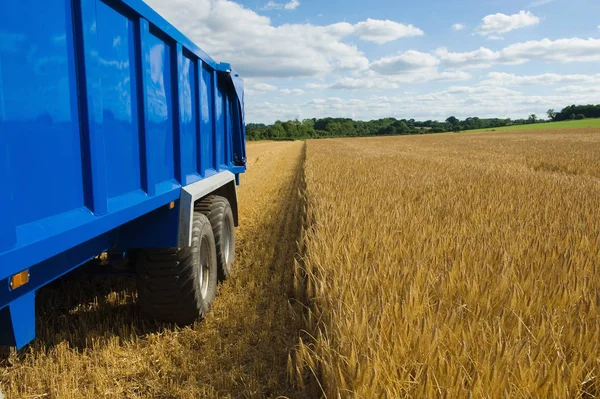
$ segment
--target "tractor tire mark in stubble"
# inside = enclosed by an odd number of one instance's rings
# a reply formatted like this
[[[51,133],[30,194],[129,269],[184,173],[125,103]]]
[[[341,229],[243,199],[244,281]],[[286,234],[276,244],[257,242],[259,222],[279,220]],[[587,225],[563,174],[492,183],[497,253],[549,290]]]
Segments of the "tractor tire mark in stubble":
[[[294,311],[290,303],[294,290],[294,264],[298,240],[301,234],[303,202],[299,190],[303,174],[305,143],[284,143],[248,173],[247,179],[240,187],[239,199],[244,220],[240,220],[237,260],[238,265],[232,281],[225,284],[220,296],[215,303],[215,318],[209,317],[207,329],[228,333],[228,337],[220,339],[223,346],[235,345],[234,357],[242,364],[235,367],[223,358],[211,365],[205,364],[211,368],[237,367],[239,371],[233,375],[235,386],[225,387],[222,382],[213,385],[214,392],[225,397],[277,397],[281,395],[291,398],[307,397],[291,384],[287,376],[287,359],[297,343],[299,334],[303,327],[302,315]],[[242,316],[235,322],[229,318]],[[239,342],[248,342],[242,347]]]
[[[273,258],[269,268],[272,274],[277,276],[277,270],[283,262],[292,264],[297,255],[297,242],[300,237],[302,229],[302,222],[303,200],[302,193],[300,192],[303,179],[303,168],[306,156],[306,144],[304,144],[298,165],[289,185],[283,188],[280,196],[284,198],[278,217],[281,221],[276,237],[277,244]],[[291,289],[293,285],[293,268],[289,268],[283,273],[279,273],[281,287]],[[290,297],[293,291],[290,291]]]

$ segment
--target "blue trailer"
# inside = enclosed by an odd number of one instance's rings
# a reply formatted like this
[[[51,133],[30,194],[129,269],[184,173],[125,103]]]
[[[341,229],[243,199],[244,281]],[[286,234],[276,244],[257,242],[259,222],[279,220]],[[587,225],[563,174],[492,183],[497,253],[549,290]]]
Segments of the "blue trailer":
[[[14,345],[19,349],[35,338],[35,291],[106,251],[111,259],[135,271],[141,310],[150,317],[180,324],[189,324],[208,311],[214,297],[218,276],[225,279],[232,271],[235,242],[234,230],[238,219],[236,185],[246,168],[243,81],[229,64],[216,62],[141,0],[2,0],[0,8],[0,345]]]

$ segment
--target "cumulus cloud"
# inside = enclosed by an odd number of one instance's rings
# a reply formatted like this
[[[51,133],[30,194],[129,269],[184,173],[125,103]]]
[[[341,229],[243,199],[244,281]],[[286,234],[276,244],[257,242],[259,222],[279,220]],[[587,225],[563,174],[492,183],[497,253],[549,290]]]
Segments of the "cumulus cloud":
[[[295,10],[300,4],[301,3],[297,0],[292,0],[287,3],[280,3],[273,1],[269,1],[264,7],[264,9],[278,9]]]
[[[563,75],[552,73],[548,73],[536,75],[529,75],[519,76],[514,74],[497,72],[490,72],[487,77],[488,78],[480,83],[485,85],[508,86],[546,85],[561,84],[585,83],[596,84],[600,83],[600,74],[590,75],[577,74]]]
[[[555,1],[556,0],[535,0],[537,1],[533,1],[529,6],[531,8],[537,7],[540,6],[547,4],[548,4]]]
[[[579,93],[599,93],[600,91],[600,87],[593,85],[582,86],[580,85],[571,85],[562,87],[556,89],[555,92],[560,93],[576,94]]]
[[[368,69],[369,61],[355,44],[344,42],[349,36],[356,35],[365,39],[380,42],[388,41],[405,35],[416,34],[416,28],[388,21],[367,20],[354,25],[343,22],[323,26],[308,24],[286,24],[274,27],[270,19],[229,0],[146,0],[150,5],[217,60],[232,62],[233,66],[245,77],[303,77],[325,75],[334,71],[359,71]],[[381,26],[388,27],[390,32],[381,29]]]
[[[374,42],[381,44],[399,39],[399,38],[413,36],[420,36],[424,34],[422,30],[411,25],[406,25],[389,20],[376,20],[368,18],[367,20],[357,23],[354,27],[354,34],[363,40]]]
[[[300,89],[292,89],[286,88],[280,90],[280,93],[288,95],[300,95],[304,94],[304,90]]]
[[[513,30],[530,26],[537,25],[540,21],[539,17],[535,16],[531,12],[522,10],[518,14],[508,15],[500,13],[488,15],[484,17],[481,24],[474,30],[477,34],[488,37],[492,39],[501,39],[501,34],[507,33]]]
[[[245,94],[251,94],[249,95],[258,94],[262,94],[278,90],[277,86],[270,84],[262,82],[254,82],[250,80],[245,82],[245,89],[244,87]]]
[[[392,56],[384,57],[371,63],[370,69],[380,74],[389,75],[407,73],[422,69],[428,69],[436,67],[440,62],[438,58],[430,54],[412,50],[411,50]]]
[[[301,3],[297,0],[291,0],[291,1],[285,4],[284,8],[289,10],[293,10],[297,8],[300,4]]]
[[[315,90],[328,88],[329,86],[328,84],[324,83],[306,83],[304,87],[308,88],[306,89],[311,89]]]
[[[362,84],[370,88],[389,87],[396,83],[420,83],[436,81],[462,81],[471,79],[471,75],[463,71],[459,71],[451,69],[440,71],[438,67],[441,61],[434,55],[413,50],[409,50],[392,56],[384,57],[371,63],[369,71],[364,74],[368,79],[382,79],[381,85],[366,83]]]
[[[454,86],[442,91],[438,91],[422,94],[374,95],[361,98],[326,96],[292,104],[253,103],[249,105],[249,119],[264,122],[272,122],[279,117],[303,119],[309,117],[350,117],[361,120],[368,120],[386,117],[413,118],[420,120],[432,119],[442,121],[452,114],[461,119],[475,116],[483,118],[495,117],[525,118],[530,114],[545,115],[546,110],[550,108],[558,109],[569,103],[593,103],[597,100],[598,90],[578,91],[575,87],[548,95],[529,95],[517,90],[502,87],[486,86]],[[277,115],[276,119],[271,115]]]
[[[567,38],[555,40],[547,39],[517,43],[506,47],[498,51],[494,51],[483,47],[470,52],[450,52],[444,48],[438,49],[434,53],[448,68],[485,68],[495,64],[518,65],[534,60],[540,61],[564,63],[583,62],[595,62],[600,61],[600,39]]]
[[[381,75],[371,71],[358,78],[352,77],[343,77],[329,83],[309,83],[304,86],[308,89],[315,90],[321,90],[325,89],[334,90],[363,91],[395,89],[399,88],[403,84],[410,84],[431,82],[438,81],[442,82],[463,81],[471,79],[471,75],[463,71],[444,71],[440,72],[435,69],[431,70],[421,70],[416,73],[412,73],[397,75]]]
[[[461,23],[457,23],[452,25],[452,29],[455,31],[460,31],[465,29],[466,27],[467,26]]]

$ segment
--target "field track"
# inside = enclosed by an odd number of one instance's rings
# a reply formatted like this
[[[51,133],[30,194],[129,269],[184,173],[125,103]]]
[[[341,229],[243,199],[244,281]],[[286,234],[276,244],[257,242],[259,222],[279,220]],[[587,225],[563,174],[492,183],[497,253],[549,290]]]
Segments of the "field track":
[[[65,279],[42,291],[38,299],[38,338],[31,347],[19,353],[12,351],[3,353],[0,359],[0,390],[9,398],[176,398],[221,397],[258,398],[279,396],[299,397],[287,383],[286,370],[289,350],[297,343],[302,315],[294,316],[292,294],[294,255],[301,226],[301,203],[298,193],[304,154],[304,142],[263,143],[249,144],[249,172],[242,177],[242,184],[239,188],[240,226],[237,230],[237,268],[233,277],[221,286],[212,311],[207,319],[190,328],[180,329],[139,319],[133,279],[95,279],[90,282],[84,277]]]

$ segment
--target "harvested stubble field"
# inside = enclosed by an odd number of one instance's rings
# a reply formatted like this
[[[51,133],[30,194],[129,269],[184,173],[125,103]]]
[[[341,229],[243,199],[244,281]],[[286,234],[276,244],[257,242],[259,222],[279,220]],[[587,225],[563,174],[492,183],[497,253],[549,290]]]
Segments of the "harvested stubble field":
[[[248,160],[250,168],[239,187],[240,225],[237,231],[236,275],[220,286],[212,311],[206,319],[187,329],[149,322],[139,317],[134,279],[108,279],[96,278],[91,281],[84,276],[69,278],[43,290],[38,296],[38,337],[30,347],[17,353],[13,350],[0,357],[0,390],[9,398],[251,398],[276,397],[282,393],[292,397],[301,397],[288,382],[287,370],[288,354],[297,343],[303,317],[294,311],[290,301],[293,289],[293,269],[297,238],[300,234],[302,209],[297,188],[300,184],[304,147],[302,142],[250,144]]]
[[[303,235],[304,262],[313,312],[309,329],[315,338],[299,346],[296,367],[317,370],[328,397],[366,398],[437,397],[511,397],[570,398],[600,396],[600,224],[600,133],[596,130],[462,134],[314,141],[308,143],[305,168],[308,205],[308,227]]]
[[[249,143],[249,172],[243,177],[239,192],[241,218],[238,230],[237,267],[233,277],[221,286],[211,314],[193,327],[182,329],[139,319],[133,280],[71,278],[42,291],[39,296],[38,339],[26,350],[0,357],[0,389],[10,398],[148,397],[171,398],[222,397],[360,398],[443,397],[591,397],[600,393],[600,277],[597,269],[600,264],[600,131],[591,129],[580,130],[444,134],[403,137],[315,140],[307,142]]]

